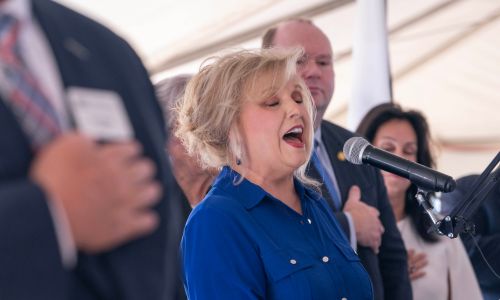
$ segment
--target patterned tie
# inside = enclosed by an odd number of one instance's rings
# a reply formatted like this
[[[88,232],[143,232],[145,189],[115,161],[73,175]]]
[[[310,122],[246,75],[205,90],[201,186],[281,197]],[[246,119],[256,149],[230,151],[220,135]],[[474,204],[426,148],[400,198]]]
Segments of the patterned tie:
[[[0,15],[0,91],[2,98],[11,109],[17,118],[26,134],[30,137],[30,141],[34,150],[37,150],[61,132],[60,126],[58,122],[57,114],[40,87],[33,75],[29,72],[20,55],[18,39],[19,23],[15,18],[9,15]]]
[[[335,187],[333,180],[329,175],[325,168],[321,162],[317,154],[317,150],[320,144],[315,140],[315,148],[312,154],[311,160],[314,166],[317,170],[320,176],[322,181],[325,185],[331,199],[337,211],[341,208],[341,202],[336,188]]]

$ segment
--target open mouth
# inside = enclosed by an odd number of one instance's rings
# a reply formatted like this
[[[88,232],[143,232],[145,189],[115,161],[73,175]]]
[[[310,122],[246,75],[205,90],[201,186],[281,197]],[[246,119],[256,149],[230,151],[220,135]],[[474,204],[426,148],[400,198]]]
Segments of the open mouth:
[[[284,134],[283,139],[289,144],[295,147],[303,147],[304,144],[303,139],[303,126],[294,126],[288,131]]]

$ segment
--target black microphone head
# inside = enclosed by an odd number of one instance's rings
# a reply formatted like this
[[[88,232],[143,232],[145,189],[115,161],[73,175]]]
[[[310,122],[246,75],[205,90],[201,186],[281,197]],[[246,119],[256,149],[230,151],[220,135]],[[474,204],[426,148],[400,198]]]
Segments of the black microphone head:
[[[456,187],[456,182],[451,176],[445,183],[443,188],[442,189],[443,192],[445,193],[452,192]]]
[[[359,137],[352,137],[345,142],[343,147],[343,151],[344,155],[348,161],[354,164],[360,165],[363,163],[362,158],[363,153],[366,147],[367,147],[371,144],[363,138]]]

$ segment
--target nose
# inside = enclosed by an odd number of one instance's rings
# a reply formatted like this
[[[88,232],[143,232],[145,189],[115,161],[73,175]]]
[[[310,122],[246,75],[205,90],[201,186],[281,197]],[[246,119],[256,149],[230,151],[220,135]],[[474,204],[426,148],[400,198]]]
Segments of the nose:
[[[302,78],[305,79],[319,78],[321,74],[321,72],[320,68],[316,62],[312,59],[308,59],[299,67],[299,71]]]
[[[394,154],[402,158],[409,160],[411,160],[411,155],[409,155],[405,153],[403,148],[399,147],[398,147],[394,150]]]
[[[304,104],[296,102],[295,100],[290,97],[289,96],[286,102],[287,104],[286,106],[287,116],[291,118],[301,117],[302,115],[302,107],[300,107]]]

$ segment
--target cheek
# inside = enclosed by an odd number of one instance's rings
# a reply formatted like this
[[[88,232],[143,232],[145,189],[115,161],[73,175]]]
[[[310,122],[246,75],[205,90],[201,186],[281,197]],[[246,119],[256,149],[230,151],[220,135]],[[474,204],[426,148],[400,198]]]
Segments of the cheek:
[[[330,87],[333,87],[334,83],[335,76],[332,70],[324,70],[322,76],[324,84]]]
[[[259,152],[266,152],[272,145],[276,143],[277,138],[279,130],[279,125],[276,121],[276,117],[265,113],[247,114],[243,123],[242,130],[243,128],[242,137],[246,145],[247,144],[249,148]]]

